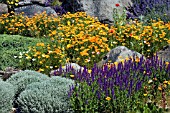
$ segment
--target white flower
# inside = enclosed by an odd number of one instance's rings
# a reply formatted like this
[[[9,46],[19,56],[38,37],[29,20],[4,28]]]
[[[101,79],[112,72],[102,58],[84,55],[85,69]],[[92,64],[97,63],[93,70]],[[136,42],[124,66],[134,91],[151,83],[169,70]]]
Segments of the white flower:
[[[92,51],[92,55],[93,54],[96,52]]]
[[[54,68],[52,67],[54,66],[50,66],[50,69]]]
[[[33,58],[32,61],[33,61],[37,60]]]
[[[31,59],[31,57],[29,56],[27,57],[25,58],[27,59]]]
[[[89,62],[90,62],[90,58],[86,61]]]
[[[150,79],[148,82],[148,84],[152,83],[154,81]]]
[[[22,54],[21,56],[18,57],[21,58],[22,58]]]
[[[17,56],[14,56],[14,58],[17,58]]]
[[[27,54],[29,51],[26,51]]]
[[[49,53],[52,53],[52,51],[49,51]]]
[[[22,52],[18,53],[22,56],[23,55]]]

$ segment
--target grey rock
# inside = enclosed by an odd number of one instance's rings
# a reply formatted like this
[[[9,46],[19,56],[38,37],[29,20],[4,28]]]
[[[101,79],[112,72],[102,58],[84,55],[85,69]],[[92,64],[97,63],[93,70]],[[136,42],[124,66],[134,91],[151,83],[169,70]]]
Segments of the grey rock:
[[[121,61],[126,59],[127,58],[133,57],[137,58],[135,57],[141,58],[143,56],[144,59],[146,59],[144,56],[139,53],[135,51],[133,51],[124,46],[119,46],[111,50],[103,57],[102,61],[101,61],[97,63],[97,66],[100,67],[106,63],[108,63],[108,61],[111,61],[111,63],[117,62],[121,62]]]
[[[119,15],[123,14],[123,12],[124,8],[122,7],[127,7],[132,4],[131,0],[65,0],[62,5],[63,6],[65,6],[64,9],[70,12],[84,11],[89,15],[94,17],[98,17],[99,21],[104,22],[108,21],[106,22],[112,23],[114,21],[113,18],[113,8],[116,8],[118,12]],[[118,7],[115,6],[115,4],[120,4],[120,6]],[[67,5],[67,4],[70,4],[68,8]]]
[[[37,2],[41,4],[45,4],[48,0],[29,0],[32,2]]]
[[[6,67],[4,71],[2,70],[0,70],[0,78],[4,80],[6,80],[11,76],[16,73],[22,71],[20,69],[16,69],[13,67]]]
[[[0,15],[3,14],[8,13],[8,8],[6,4],[0,3]]]
[[[21,1],[17,4],[22,5],[24,5],[36,3],[40,4],[44,4],[49,0],[19,0]]]
[[[157,52],[158,57],[161,59],[163,60],[161,61],[170,62],[170,45],[168,45],[164,47],[164,48]]]
[[[58,69],[54,70],[53,69],[50,73],[51,76],[55,75],[59,75],[64,72],[69,72],[73,69],[76,73],[77,72],[81,71],[82,72],[84,68],[75,63],[66,63],[68,64],[64,64],[66,65],[62,67],[62,70]]]
[[[51,8],[49,7],[45,7],[37,5],[27,5],[29,6],[18,7],[20,8],[15,8],[15,13],[19,13],[24,12],[24,16],[32,17],[33,16],[36,14],[40,14],[45,11],[46,11],[47,15],[51,15],[51,14],[55,16],[56,17],[57,17],[57,13]]]

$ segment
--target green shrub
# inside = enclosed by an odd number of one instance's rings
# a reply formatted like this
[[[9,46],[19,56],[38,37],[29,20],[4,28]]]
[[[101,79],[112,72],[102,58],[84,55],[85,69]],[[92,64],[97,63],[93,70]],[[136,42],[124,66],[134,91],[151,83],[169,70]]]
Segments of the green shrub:
[[[15,90],[16,94],[20,94],[27,86],[28,85],[34,82],[40,82],[48,79],[49,78],[48,76],[35,71],[27,70],[23,71],[22,71],[12,75],[8,80],[7,78],[7,82],[8,82],[14,85],[15,86]]]
[[[69,113],[73,112],[71,109],[70,102],[68,96],[68,92],[70,88],[69,86],[74,84],[74,82],[73,80],[58,76],[55,76],[50,79],[40,83],[33,83],[28,86],[19,96],[17,100],[18,106],[18,107],[21,111],[21,113]]]
[[[14,56],[18,56],[22,51],[27,51],[29,46],[33,46],[34,45],[38,42],[40,42],[40,39],[38,39],[26,37],[21,36],[17,35],[0,35],[0,70],[4,70],[7,67],[14,67],[18,68],[18,66],[19,58],[14,58]]]
[[[13,104],[12,106],[13,102],[13,99],[15,94],[14,93],[14,88],[12,84],[4,82],[5,81],[0,80],[0,113],[9,113],[11,111]]]

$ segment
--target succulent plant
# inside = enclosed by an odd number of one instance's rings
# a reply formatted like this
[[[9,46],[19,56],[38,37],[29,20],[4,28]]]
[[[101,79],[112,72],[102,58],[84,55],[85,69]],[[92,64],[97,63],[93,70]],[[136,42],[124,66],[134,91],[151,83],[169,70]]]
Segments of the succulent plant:
[[[28,86],[19,96],[17,100],[18,106],[19,109],[21,113],[60,113],[69,113],[73,112],[70,105],[68,96],[68,92],[70,88],[70,86],[74,84],[74,82],[73,80],[58,76],[54,76],[48,80],[45,81],[40,83],[35,83],[28,85]]]
[[[12,84],[5,82],[1,80],[0,81],[0,113],[9,113],[11,110],[13,106],[13,100],[15,93],[14,92],[14,88]]]

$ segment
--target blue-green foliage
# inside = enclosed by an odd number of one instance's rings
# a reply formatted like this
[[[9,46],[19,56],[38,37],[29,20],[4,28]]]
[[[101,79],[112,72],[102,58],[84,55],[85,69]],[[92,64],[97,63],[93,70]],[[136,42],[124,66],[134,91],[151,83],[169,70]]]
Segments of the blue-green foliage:
[[[20,95],[17,100],[17,102],[19,110],[21,110],[21,113],[69,113],[74,112],[71,110],[70,101],[68,97],[68,92],[70,88],[70,86],[74,84],[74,82],[73,80],[58,76],[55,76],[51,78],[50,79],[40,83],[33,83],[27,86],[27,87]]]
[[[11,104],[13,104],[13,100],[15,93],[14,92],[14,88],[12,84],[4,82],[5,81],[0,80],[0,113],[9,113],[11,110],[13,105]]]
[[[7,78],[7,82],[8,82],[14,85],[15,87],[15,93],[18,94],[22,92],[26,87],[28,85],[34,82],[39,82],[49,79],[49,78],[48,76],[35,71],[29,70],[24,70],[26,71],[22,71],[17,73],[13,75],[8,79]]]

